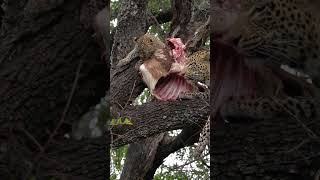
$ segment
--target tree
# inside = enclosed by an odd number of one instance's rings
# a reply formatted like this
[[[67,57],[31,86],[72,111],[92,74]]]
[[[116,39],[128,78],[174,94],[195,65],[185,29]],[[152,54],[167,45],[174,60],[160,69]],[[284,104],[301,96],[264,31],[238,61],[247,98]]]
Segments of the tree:
[[[151,24],[165,22],[161,17],[167,17],[161,13],[157,14],[148,12],[148,2],[143,0],[137,1],[121,1],[120,9],[118,13],[118,24],[114,32],[113,42],[111,56],[111,108],[111,112],[115,118],[120,117],[128,117],[133,125],[119,125],[111,127],[111,133],[113,141],[113,147],[117,147],[131,143],[128,148],[128,152],[123,170],[120,179],[152,179],[156,170],[167,156],[181,148],[192,145],[196,142],[201,128],[208,116],[208,102],[201,100],[188,100],[180,102],[149,102],[140,106],[130,106],[131,102],[142,92],[145,87],[134,66],[138,59],[134,59],[128,66],[116,67],[117,62],[123,58],[130,52],[133,47],[132,37],[136,37],[144,34],[148,29]],[[171,5],[173,14],[169,33],[181,38],[185,42],[192,39],[194,33],[199,26],[207,24],[206,26],[202,26],[205,32],[208,30],[208,16],[199,16],[201,12],[194,10],[194,1],[187,1],[173,0]],[[190,49],[199,47],[203,43],[199,41],[208,38],[209,33],[201,33],[192,45]],[[171,137],[165,132],[176,129],[183,129],[181,133],[175,137]],[[152,22],[153,18],[158,20],[156,22]]]
[[[109,76],[108,68],[101,59],[101,52],[97,42],[93,37],[92,18],[109,2],[92,0],[78,1],[53,1],[35,0],[9,1],[0,1],[2,8],[0,12],[1,25],[0,50],[0,95],[1,109],[0,107],[1,139],[0,175],[4,179],[49,179],[49,177],[75,179],[105,179],[107,162],[106,149],[108,142],[108,138],[103,137],[78,141],[64,137],[71,133],[72,126],[93,105],[97,104],[104,95],[109,86],[108,81]]]

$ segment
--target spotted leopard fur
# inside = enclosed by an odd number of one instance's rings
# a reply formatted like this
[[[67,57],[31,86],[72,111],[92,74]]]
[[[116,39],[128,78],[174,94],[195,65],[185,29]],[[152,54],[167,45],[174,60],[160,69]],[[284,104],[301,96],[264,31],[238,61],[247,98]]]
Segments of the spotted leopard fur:
[[[248,65],[253,65],[258,62],[274,64],[279,68],[282,63],[299,69],[310,75],[315,85],[320,87],[320,20],[319,15],[303,1],[299,0],[241,0],[241,8],[239,17],[234,24],[229,27],[228,38],[232,39],[234,43],[241,53],[247,56],[246,60]],[[221,109],[220,112],[224,119],[237,118],[241,118],[264,119],[276,117],[280,115],[292,116],[298,118],[316,118],[319,112],[319,100],[305,97],[297,98],[286,97],[284,98],[272,97],[260,97],[262,98],[246,99],[227,102]],[[200,136],[199,154],[204,149],[203,142],[209,142],[209,138]],[[220,19],[224,20],[224,18],[219,18],[219,11],[214,10],[216,14],[213,25],[218,24]],[[202,134],[209,135],[210,124],[206,124],[205,130],[208,130]]]
[[[200,50],[195,52],[189,56],[188,55],[187,62],[187,69],[185,75],[186,78],[188,82],[194,86],[194,92],[189,93],[185,93],[180,96],[181,99],[186,99],[199,98],[204,100],[208,100],[209,99],[210,79],[210,51],[206,49],[202,49]]]
[[[210,54],[209,50],[204,49],[200,49],[202,50],[197,51],[190,55],[187,59],[187,70],[185,74],[186,79],[189,83],[193,84],[195,91],[190,93],[186,93],[181,96],[182,100],[184,98],[190,99],[193,98],[197,98],[202,99],[208,102],[209,101],[210,87]],[[195,152],[196,156],[200,156],[203,151],[208,144],[209,146],[210,130],[210,117],[208,117],[208,119],[200,134],[199,139],[198,146],[196,146]]]
[[[210,53],[208,50],[204,49],[196,52],[189,56],[187,62],[187,68],[188,66],[185,76],[186,78],[193,81],[202,82],[209,86],[210,74],[210,63],[209,59],[210,57]]]
[[[232,40],[234,44],[241,52],[247,56],[247,61],[249,65],[259,62],[274,64],[279,67],[282,63],[299,69],[305,73],[311,76],[313,83],[320,88],[320,22],[319,5],[315,5],[315,1],[293,0],[240,0],[240,8],[238,12],[236,20],[229,26],[226,36]],[[213,26],[218,27],[225,19],[226,11],[220,9],[214,8],[214,18]]]
[[[246,56],[247,64],[252,65],[258,61],[269,64],[276,65],[272,67],[280,68],[280,65],[285,64],[295,68],[299,69],[310,76],[315,86],[320,87],[320,26],[319,1],[309,0],[240,0],[239,9],[235,8],[238,13],[232,24],[227,25],[226,34],[226,38],[232,41],[234,45],[240,52]],[[230,115],[235,114],[239,115],[250,112],[254,112],[254,117],[257,118],[264,107],[269,106],[269,108],[264,108],[267,112],[263,113],[263,116],[271,115],[278,110],[274,108],[272,99],[259,98],[251,101],[258,106],[249,106],[249,102],[241,101],[236,104],[232,104],[228,112]],[[223,20],[226,20],[227,15],[235,15],[223,9],[218,8],[219,1],[215,0],[215,6],[212,15],[216,15],[213,24],[216,27],[223,24]],[[310,109],[302,105],[309,99],[297,98],[295,104],[301,103],[301,105],[295,107],[296,109],[303,108]],[[282,100],[275,98],[285,105],[289,106],[293,101],[286,98]],[[291,108],[292,112],[295,109]],[[213,33],[218,32],[214,30]]]

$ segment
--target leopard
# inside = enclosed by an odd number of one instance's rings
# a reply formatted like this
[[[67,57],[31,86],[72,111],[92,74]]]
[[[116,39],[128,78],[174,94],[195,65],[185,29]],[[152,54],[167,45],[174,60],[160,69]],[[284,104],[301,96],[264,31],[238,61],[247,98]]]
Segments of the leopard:
[[[219,0],[215,0],[213,4],[213,26],[212,30],[214,42],[221,42],[229,44],[237,49],[239,53],[245,56],[247,65],[267,64],[275,69],[279,69],[281,65],[287,65],[310,76],[315,86],[320,87],[320,21],[319,6],[316,1],[308,0]]]
[[[220,43],[230,45],[237,50],[239,54],[245,57],[246,64],[250,67],[261,67],[261,64],[266,65],[279,72],[280,67],[284,64],[310,75],[315,86],[320,87],[320,66],[319,55],[320,37],[319,14],[314,7],[319,9],[320,5],[313,6],[315,2],[310,1],[310,5],[304,1],[297,0],[217,0],[212,3],[213,9],[213,43],[219,45]],[[292,116],[296,118],[319,118],[319,99],[310,97],[293,97],[276,95],[246,98],[233,100],[223,104],[219,111],[221,116],[226,122],[233,118],[239,119],[243,118],[250,119],[266,119],[279,117],[279,115]],[[210,125],[209,118],[199,138],[199,144],[196,148],[196,153],[199,157],[206,145],[210,145]]]
[[[190,55],[187,59],[187,69],[185,75],[186,78],[193,81],[201,82],[209,86],[210,82],[210,51],[207,49],[202,49],[200,50],[199,50]]]
[[[199,137],[198,143],[196,147],[195,148],[194,153],[196,157],[200,157],[203,152],[204,151],[206,147],[210,147],[210,116],[208,116],[208,118],[203,128],[202,129],[200,134]]]
[[[204,49],[204,48],[196,51],[187,57],[187,69],[184,75],[187,81],[193,86],[195,90],[192,92],[181,94],[180,98],[183,99],[201,98],[202,99],[207,100],[209,96],[210,82],[210,50],[208,49]]]
[[[254,0],[242,0],[238,1],[226,0],[228,2],[232,2],[221,9],[214,7],[213,30],[213,37],[220,41],[232,44],[240,54],[245,56],[247,65],[254,66],[265,64],[273,68],[280,68],[281,65],[286,64],[310,75],[315,85],[320,87],[320,61],[318,60],[319,54],[320,36],[319,19],[310,7],[303,7],[306,2],[296,1],[286,1],[264,0],[260,1]],[[276,102],[280,101],[283,106],[286,107],[294,102],[296,107],[290,109],[296,117],[301,113],[307,113],[311,109],[302,105],[306,102],[314,105],[318,103],[311,99],[284,97],[268,96],[268,98],[254,98],[247,100],[232,101],[223,106],[220,110],[224,119],[235,117],[239,118],[242,116],[255,119],[265,119],[275,117],[280,114],[286,112],[283,108],[275,109],[279,106]],[[198,155],[203,151],[205,145],[209,145],[210,125],[209,120],[203,129],[199,139],[199,144],[196,151]],[[191,67],[190,72],[195,71]],[[305,109],[297,109],[298,106]],[[303,111],[298,113],[299,110]]]
[[[194,92],[182,94],[181,98],[186,99],[199,98],[205,100],[209,100],[210,90],[210,50],[203,48],[191,54],[187,59],[187,69],[185,75],[187,81],[191,83],[196,89]],[[204,150],[206,146],[209,146],[210,141],[210,115],[207,121],[202,129],[199,137],[198,144],[195,148],[195,155],[200,156]]]

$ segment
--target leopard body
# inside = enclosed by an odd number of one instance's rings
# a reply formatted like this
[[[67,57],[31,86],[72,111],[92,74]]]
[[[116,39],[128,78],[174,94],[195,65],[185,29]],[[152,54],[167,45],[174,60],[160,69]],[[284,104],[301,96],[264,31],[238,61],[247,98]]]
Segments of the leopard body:
[[[217,0],[213,4],[213,34],[220,41],[231,44],[238,50],[240,54],[245,56],[247,65],[252,66],[267,64],[271,67],[280,69],[281,65],[285,64],[298,69],[309,75],[316,86],[320,87],[320,17],[318,11],[319,5],[315,6],[315,2],[298,0],[225,0],[221,7],[221,1]],[[281,98],[269,96],[244,100],[231,101],[223,106],[220,113],[226,118],[246,116],[247,118],[262,119],[274,117],[280,114],[290,114],[297,117],[303,117],[302,114],[307,118],[316,113],[314,109],[317,103],[316,99],[300,98],[291,98],[289,97]],[[208,138],[200,136],[200,146],[208,143]],[[209,125],[207,122],[202,134],[209,136]]]
[[[205,100],[209,100],[210,88],[210,51],[205,49],[202,49],[197,51],[190,55],[187,59],[187,70],[185,74],[186,79],[192,84],[193,84],[195,91],[191,93],[184,94],[183,97],[194,98],[200,98]],[[195,150],[196,155],[199,156],[203,151],[208,144],[209,146],[210,132],[210,118],[209,116],[206,122],[205,126],[203,127],[199,137],[199,142]]]
[[[240,54],[246,56],[246,63],[250,66],[254,65],[269,64],[277,68],[284,64],[297,68],[310,75],[315,85],[320,87],[320,22],[319,15],[312,6],[308,6],[305,1],[297,0],[229,0],[220,8],[218,0],[213,3],[214,18],[213,26],[213,32],[219,41],[230,43],[238,50]],[[274,118],[283,115],[298,118],[319,118],[319,100],[314,98],[300,97],[292,97],[278,96],[278,90],[283,90],[281,82],[275,84],[279,85],[280,89],[276,88],[277,92],[273,95],[264,97],[240,99],[229,101],[222,106],[219,111],[223,119],[227,120],[231,118],[262,119]],[[210,130],[210,124],[208,120],[200,136],[196,154],[200,155],[209,142]],[[319,5],[316,6],[319,11]]]

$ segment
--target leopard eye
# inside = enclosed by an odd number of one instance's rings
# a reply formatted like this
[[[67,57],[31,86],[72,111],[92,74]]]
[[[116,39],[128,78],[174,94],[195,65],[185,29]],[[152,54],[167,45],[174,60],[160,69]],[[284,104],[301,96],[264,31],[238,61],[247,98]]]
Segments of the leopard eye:
[[[151,39],[148,41],[153,42],[153,40]]]

